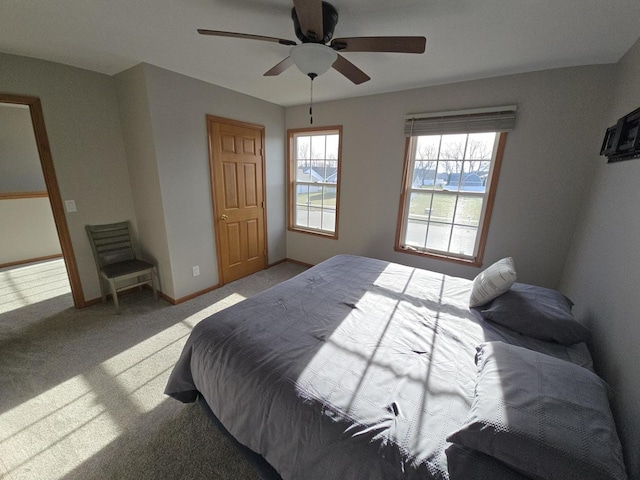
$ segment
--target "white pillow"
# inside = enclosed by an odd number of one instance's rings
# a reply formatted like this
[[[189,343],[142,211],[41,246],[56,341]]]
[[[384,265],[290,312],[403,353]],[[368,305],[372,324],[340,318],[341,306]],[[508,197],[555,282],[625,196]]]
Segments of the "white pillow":
[[[472,307],[477,307],[485,304],[507,291],[517,279],[514,263],[512,257],[506,257],[493,264],[475,277],[472,288],[469,304]]]

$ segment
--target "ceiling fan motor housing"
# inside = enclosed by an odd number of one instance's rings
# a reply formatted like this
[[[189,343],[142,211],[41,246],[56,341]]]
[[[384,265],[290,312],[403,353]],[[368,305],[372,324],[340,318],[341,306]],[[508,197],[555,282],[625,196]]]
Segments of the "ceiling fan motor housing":
[[[333,36],[334,30],[338,20],[338,11],[330,3],[323,1],[322,4],[323,26],[323,33],[324,35],[322,39],[318,39],[314,37],[307,36],[301,29],[295,8],[292,8],[291,14],[294,25],[295,34],[300,41],[304,43],[320,43],[325,44],[330,41]]]

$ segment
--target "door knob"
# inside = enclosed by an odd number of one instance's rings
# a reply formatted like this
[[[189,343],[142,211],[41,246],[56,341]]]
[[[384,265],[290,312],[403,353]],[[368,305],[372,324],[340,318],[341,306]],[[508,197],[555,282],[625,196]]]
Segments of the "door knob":
[[[221,220],[225,220],[229,217],[225,214],[222,214],[220,218]]]

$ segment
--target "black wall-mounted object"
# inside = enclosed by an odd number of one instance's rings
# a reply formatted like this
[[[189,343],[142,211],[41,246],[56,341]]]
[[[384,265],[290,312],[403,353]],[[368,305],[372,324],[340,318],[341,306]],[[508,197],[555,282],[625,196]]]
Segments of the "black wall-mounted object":
[[[639,108],[619,119],[617,123],[607,129],[602,145],[600,154],[608,157],[608,163],[632,159],[640,158],[640,108]]]

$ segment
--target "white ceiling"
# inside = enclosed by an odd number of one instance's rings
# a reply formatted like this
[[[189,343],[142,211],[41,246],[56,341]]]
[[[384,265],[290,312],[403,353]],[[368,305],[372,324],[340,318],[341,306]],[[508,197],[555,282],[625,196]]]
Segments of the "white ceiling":
[[[639,37],[640,0],[331,0],[340,15],[333,38],[349,36],[424,35],[427,39],[426,54],[358,53],[342,54],[373,78],[357,87],[333,69],[314,81],[314,99],[318,101],[336,99],[493,76],[568,66],[617,62]],[[309,95],[309,79],[293,67],[276,77],[262,77],[263,73],[287,56],[289,47],[273,43],[240,39],[200,36],[195,29],[200,28],[248,33],[296,40],[290,15],[292,2],[287,0],[0,0],[0,51],[58,62],[113,75],[142,61],[285,106],[307,103]]]

